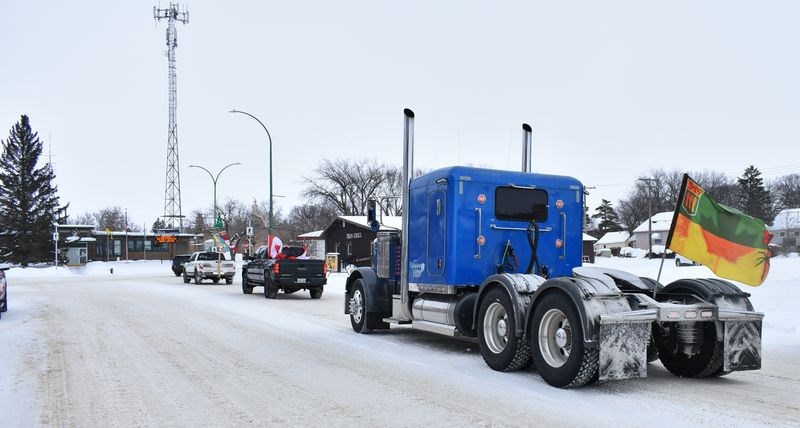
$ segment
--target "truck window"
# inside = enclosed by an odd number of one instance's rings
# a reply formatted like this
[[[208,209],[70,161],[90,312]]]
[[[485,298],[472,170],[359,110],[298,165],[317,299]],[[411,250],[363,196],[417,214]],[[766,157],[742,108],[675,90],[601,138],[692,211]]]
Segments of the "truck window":
[[[513,187],[497,187],[495,195],[495,214],[498,219],[507,220],[530,221],[543,222],[547,220],[548,214],[548,195],[545,190]]]

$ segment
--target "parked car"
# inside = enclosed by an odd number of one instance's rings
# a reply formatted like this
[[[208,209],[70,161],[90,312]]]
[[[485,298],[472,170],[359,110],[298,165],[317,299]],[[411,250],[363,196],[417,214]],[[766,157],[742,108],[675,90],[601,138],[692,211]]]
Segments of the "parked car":
[[[675,263],[677,267],[686,266],[697,266],[700,264],[684,256],[677,254],[675,254]]]
[[[0,318],[2,317],[2,313],[7,311],[8,306],[7,303],[7,282],[6,278],[5,271],[9,269],[8,267],[0,267]]]
[[[171,268],[175,276],[181,276],[184,271],[183,267],[184,263],[188,261],[191,257],[191,254],[181,254],[173,256],[172,264]]]

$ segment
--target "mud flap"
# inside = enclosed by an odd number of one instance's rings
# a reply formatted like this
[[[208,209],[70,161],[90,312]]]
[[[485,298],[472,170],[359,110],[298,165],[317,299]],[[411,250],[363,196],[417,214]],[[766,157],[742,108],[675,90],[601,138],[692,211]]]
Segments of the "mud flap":
[[[599,358],[599,381],[647,377],[647,346],[651,332],[651,322],[601,323],[599,334],[600,349]]]
[[[724,321],[724,364],[723,368],[724,372],[751,370],[756,370],[761,368],[761,343],[762,321]]]

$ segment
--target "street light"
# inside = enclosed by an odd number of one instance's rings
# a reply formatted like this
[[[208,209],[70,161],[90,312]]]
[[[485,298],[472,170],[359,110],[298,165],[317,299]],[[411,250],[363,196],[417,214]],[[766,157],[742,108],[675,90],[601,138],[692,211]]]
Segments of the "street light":
[[[267,242],[269,243],[270,236],[272,235],[271,230],[272,230],[273,214],[273,190],[272,167],[272,141],[270,133],[266,127],[258,118],[251,114],[240,110],[233,109],[228,112],[231,113],[237,113],[244,114],[256,120],[262,127],[265,131],[268,137],[269,143],[269,212],[268,233]]]
[[[216,188],[218,179],[222,172],[229,167],[236,165],[242,165],[238,162],[229,164],[224,167],[214,176],[209,170],[202,166],[196,165],[189,165],[190,169],[191,167],[198,168],[202,169],[208,173],[212,180],[213,184],[213,218],[215,231],[217,228],[217,205]]]

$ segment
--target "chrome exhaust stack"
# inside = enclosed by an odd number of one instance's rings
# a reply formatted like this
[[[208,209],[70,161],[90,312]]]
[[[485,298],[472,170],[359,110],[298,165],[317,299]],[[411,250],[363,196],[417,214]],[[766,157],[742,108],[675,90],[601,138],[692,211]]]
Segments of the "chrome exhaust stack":
[[[523,130],[522,151],[522,172],[532,173],[531,156],[532,158],[532,130],[531,126],[524,122],[522,126]]]
[[[413,319],[409,303],[409,296],[408,257],[409,247],[408,243],[409,229],[409,187],[410,181],[413,177],[413,159],[414,137],[414,119],[415,115],[413,111],[409,109],[404,109],[404,137],[402,183],[402,218],[401,259],[401,288],[400,292],[401,296],[401,305],[402,317],[409,321]],[[400,314],[395,313],[393,316],[397,318]]]

